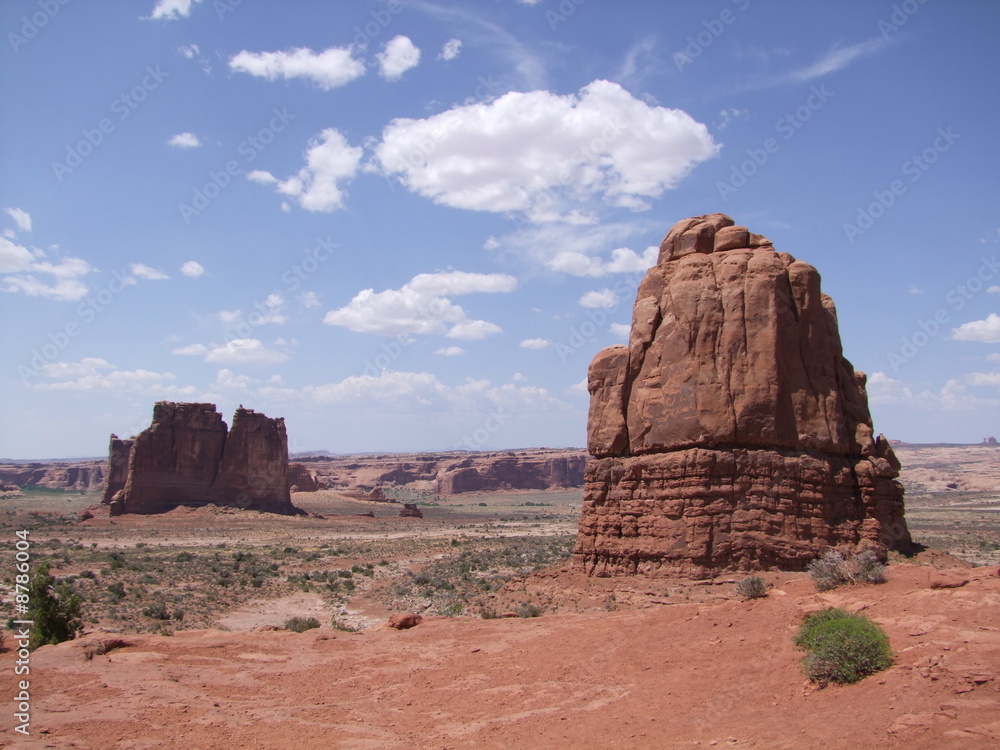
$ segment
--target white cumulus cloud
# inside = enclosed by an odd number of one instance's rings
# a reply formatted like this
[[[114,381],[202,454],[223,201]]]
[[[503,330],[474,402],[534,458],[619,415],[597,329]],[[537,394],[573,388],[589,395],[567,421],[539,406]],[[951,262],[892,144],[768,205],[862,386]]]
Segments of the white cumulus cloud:
[[[461,40],[456,38],[452,38],[445,43],[439,56],[439,59],[449,61],[457,57],[460,53],[462,44]]]
[[[230,59],[229,66],[233,71],[246,73],[269,80],[300,78],[309,79],[324,90],[329,90],[343,85],[365,74],[364,62],[354,56],[354,47],[333,47],[317,53],[307,48],[298,48],[286,51],[254,53],[243,50]]]
[[[197,136],[189,132],[182,132],[171,137],[167,142],[168,145],[185,149],[196,148],[202,145]]]
[[[616,306],[620,303],[620,299],[617,293],[609,289],[603,289],[598,291],[592,291],[588,292],[581,297],[578,302],[583,308],[595,309],[599,308],[606,309],[612,308]]]
[[[441,356],[458,356],[464,354],[465,350],[458,346],[450,346],[437,349],[434,353]]]
[[[476,293],[505,293],[513,291],[518,283],[515,278],[505,274],[480,274],[457,271],[448,271],[430,274],[420,274],[397,290],[391,289],[376,293],[373,289],[362,290],[345,306],[328,312],[324,319],[325,324],[345,327],[352,331],[382,335],[435,334],[446,333],[449,337],[465,340],[477,340],[501,331],[500,327],[485,321],[468,319],[464,310],[449,298]]]
[[[248,179],[263,184],[275,184],[277,192],[295,198],[302,207],[310,211],[329,212],[342,207],[344,195],[342,184],[351,180],[356,175],[363,151],[362,147],[352,147],[338,130],[329,128],[322,131],[317,138],[312,139],[304,156],[306,163],[296,174],[283,181],[276,178],[268,172],[256,169],[247,175]]]
[[[387,80],[392,81],[398,80],[405,72],[419,64],[421,54],[419,50],[407,36],[398,35],[386,43],[382,51],[376,55],[380,66],[380,75]]]
[[[166,273],[142,263],[134,263],[130,265],[130,272],[137,277],[146,280],[165,280],[170,278]]]
[[[600,257],[577,251],[562,251],[547,262],[548,268],[575,276],[586,277],[600,277],[613,273],[644,272],[656,263],[659,250],[655,245],[647,248],[641,256],[629,248],[618,248],[613,250],[609,261]]]
[[[151,13],[150,18],[154,20],[161,19],[172,20],[189,17],[193,6],[203,1],[201,0],[158,0]]]
[[[198,392],[192,387],[180,387],[173,384],[177,377],[170,372],[160,373],[143,369],[123,370],[101,358],[84,358],[78,362],[54,362],[42,366],[41,374],[46,380],[33,385],[41,390],[96,392],[140,392],[166,397],[184,398],[193,396]]]
[[[532,338],[523,340],[520,342],[519,346],[523,348],[535,350],[540,350],[551,346],[551,341],[543,338]]]
[[[0,237],[0,274],[4,274],[0,283],[0,291],[11,293],[22,293],[27,296],[48,298],[61,301],[77,301],[86,296],[88,288],[79,278],[94,271],[89,263],[79,258],[65,257],[55,263],[45,260],[46,256],[42,250],[35,248],[30,249],[16,244],[4,237]]]
[[[1000,317],[995,313],[990,313],[985,319],[967,322],[952,330],[951,338],[956,340],[987,343],[1000,343]]]
[[[384,174],[397,177],[408,189],[441,204],[470,210],[524,213],[532,222],[593,222],[593,217],[569,209],[569,204],[598,197],[608,204],[636,209],[647,208],[649,200],[674,187],[698,163],[716,155],[718,149],[706,127],[681,110],[648,105],[617,84],[599,79],[580,90],[579,94],[559,95],[547,91],[511,92],[488,103],[463,105],[425,119],[397,118],[386,127],[375,150],[376,165]]]
[[[185,276],[189,278],[197,278],[205,274],[205,270],[203,266],[196,261],[191,260],[184,263],[180,268],[180,272]]]

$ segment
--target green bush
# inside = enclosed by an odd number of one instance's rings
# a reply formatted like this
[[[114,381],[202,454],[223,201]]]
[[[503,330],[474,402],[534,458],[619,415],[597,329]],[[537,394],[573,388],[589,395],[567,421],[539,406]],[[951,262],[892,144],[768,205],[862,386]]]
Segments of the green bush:
[[[739,581],[736,585],[736,594],[745,599],[753,599],[766,597],[768,586],[767,582],[759,576],[750,576]]]
[[[852,614],[833,608],[828,608],[807,617],[795,637],[795,644],[807,652],[802,664],[809,679],[815,682],[826,683],[851,684],[892,665],[892,657],[888,638],[878,625],[866,617]]]
[[[37,566],[29,582],[29,609],[24,619],[33,621],[28,644],[29,649],[33,650],[43,645],[60,643],[73,638],[83,627],[81,616],[83,600],[66,586],[55,586],[55,580],[50,574],[50,565],[46,560]]]
[[[284,629],[299,633],[312,629],[320,627],[320,622],[314,617],[305,618],[296,616],[288,619],[283,624]]]

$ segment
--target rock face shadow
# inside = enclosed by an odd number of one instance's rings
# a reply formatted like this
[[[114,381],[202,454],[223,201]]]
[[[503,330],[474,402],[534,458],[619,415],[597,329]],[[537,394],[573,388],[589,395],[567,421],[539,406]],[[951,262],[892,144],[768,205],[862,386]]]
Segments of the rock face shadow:
[[[575,558],[589,573],[599,575],[676,573],[704,578],[722,570],[802,569],[828,547],[872,546],[880,551],[909,548],[910,540],[903,513],[903,487],[897,480],[900,465],[887,439],[874,433],[865,390],[866,378],[843,355],[834,302],[821,292],[819,272],[721,213],[678,221],[661,244],[657,265],[649,269],[638,289],[628,345],[605,348],[589,367],[588,466]]]

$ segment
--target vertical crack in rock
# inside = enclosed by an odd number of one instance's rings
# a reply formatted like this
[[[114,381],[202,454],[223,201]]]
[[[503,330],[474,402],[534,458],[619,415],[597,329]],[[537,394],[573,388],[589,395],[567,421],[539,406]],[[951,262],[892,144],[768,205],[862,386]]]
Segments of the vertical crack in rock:
[[[661,244],[658,261],[639,285],[628,347],[611,347],[598,353],[589,369],[588,465],[575,557],[590,575],[677,573],[702,577],[726,570],[802,569],[828,547],[902,549],[911,544],[903,513],[903,486],[896,480],[900,465],[885,437],[874,438],[863,373],[858,373],[843,355],[833,301],[821,292],[817,271],[721,213],[678,221]]]

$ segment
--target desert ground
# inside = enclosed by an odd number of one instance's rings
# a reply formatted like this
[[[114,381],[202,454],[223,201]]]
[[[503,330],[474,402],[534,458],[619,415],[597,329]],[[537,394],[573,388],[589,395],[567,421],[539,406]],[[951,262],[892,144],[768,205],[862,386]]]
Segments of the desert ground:
[[[766,573],[772,587],[764,600],[743,601],[734,593],[739,574],[706,581],[631,578],[589,579],[572,566],[570,556],[583,490],[450,495],[397,486],[391,494],[422,509],[424,519],[398,517],[399,506],[353,499],[332,491],[293,494],[293,501],[310,515],[283,517],[236,509],[180,508],[160,516],[97,516],[81,522],[80,513],[97,499],[94,493],[28,488],[23,496],[0,500],[0,544],[12,561],[16,530],[29,529],[33,562],[51,561],[53,574],[83,596],[85,633],[73,641],[37,649],[31,656],[31,737],[16,735],[9,710],[0,724],[0,746],[18,748],[259,748],[526,747],[991,748],[1000,745],[1000,454],[994,446],[898,446],[911,533],[926,549],[909,558],[893,555],[886,585],[845,587],[819,594],[807,573]],[[865,613],[887,630],[895,656],[894,666],[853,686],[819,688],[806,681],[792,637],[805,613],[831,605]],[[6,697],[17,693],[11,634],[0,658],[0,689]],[[425,620],[412,630],[397,631],[384,624],[394,612],[419,612]],[[320,626],[296,633],[283,627],[292,618],[315,618]],[[4,609],[10,611],[13,563],[2,570]]]

